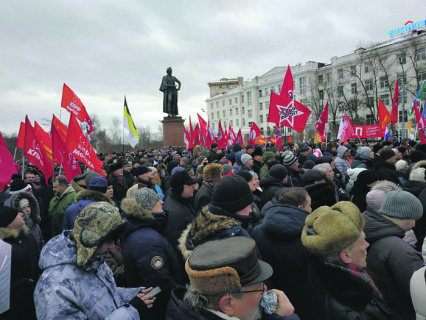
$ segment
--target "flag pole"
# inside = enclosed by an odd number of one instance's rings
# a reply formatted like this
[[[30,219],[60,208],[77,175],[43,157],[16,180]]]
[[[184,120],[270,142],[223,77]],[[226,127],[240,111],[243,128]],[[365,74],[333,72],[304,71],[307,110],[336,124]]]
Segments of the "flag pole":
[[[54,167],[54,144],[55,146],[54,142],[53,125],[53,116],[52,118],[51,128],[52,144],[52,165],[53,177],[54,175],[54,170],[55,172]],[[61,164],[62,166],[62,163]]]
[[[17,147],[15,147],[13,159],[15,160],[16,153],[17,149]]]

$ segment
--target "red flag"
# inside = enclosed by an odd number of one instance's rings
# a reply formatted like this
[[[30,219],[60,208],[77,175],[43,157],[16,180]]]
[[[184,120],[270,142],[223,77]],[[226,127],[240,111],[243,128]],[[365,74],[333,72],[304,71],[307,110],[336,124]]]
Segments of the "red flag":
[[[74,114],[79,121],[84,122],[88,125],[88,132],[89,136],[94,129],[92,121],[86,110],[85,106],[83,104],[76,94],[64,83],[62,96],[61,107],[66,109],[72,114]]]
[[[296,101],[288,98],[282,95],[278,95],[272,92],[270,101],[268,121],[274,123],[278,126],[285,126],[290,127],[299,132],[301,132],[306,127],[306,123],[311,113],[311,112],[307,107]]]
[[[191,138],[193,134],[193,129],[191,121],[191,116],[189,116],[189,127],[190,131],[189,134]]]
[[[50,135],[46,132],[44,130],[35,120],[34,123],[34,133],[36,137],[39,142],[41,147],[43,147],[48,158],[48,161],[51,162],[52,160],[52,143]]]
[[[347,141],[353,134],[354,132],[354,128],[349,118],[345,112],[345,118],[343,124],[342,132],[341,133],[340,140],[342,143]]]
[[[391,117],[387,109],[381,100],[382,99],[379,99],[378,112],[379,121],[378,124],[380,125],[381,129],[384,129],[389,122],[391,121]]]
[[[237,137],[236,143],[243,144],[243,142],[244,144],[242,135],[241,131],[241,127],[238,132]]]
[[[93,170],[105,177],[105,174],[102,170],[103,162],[98,159],[94,150],[87,139],[84,135],[78,123],[74,114],[71,115],[68,127],[68,133],[67,138],[66,145],[68,149],[73,155],[77,159],[85,163],[90,170]]]
[[[288,98],[292,100],[293,98],[293,79],[291,70],[289,64],[286,72],[281,90],[280,95]]]
[[[200,143],[200,132],[198,122],[191,136],[192,142],[193,140],[193,145],[199,145]]]
[[[27,116],[26,115],[25,126],[25,139],[24,154],[30,162],[37,166],[45,175],[46,184],[48,182],[48,178],[54,174],[53,169],[53,165],[47,156],[45,148],[42,147],[35,134],[32,126]]]
[[[197,112],[197,114],[199,121],[199,127],[201,135],[201,136],[205,137],[207,134],[207,123]]]
[[[290,143],[294,142],[292,140],[292,136],[290,132],[290,134],[287,142]]]
[[[276,141],[276,139],[274,137],[270,136],[270,139],[269,139],[271,143],[275,143]]]
[[[226,143],[228,146],[229,137],[226,127],[225,129],[225,133],[224,131]]]
[[[219,120],[219,125],[218,136],[216,140],[218,144],[218,147],[222,149],[225,148],[226,148],[227,144],[226,134],[224,132],[222,127],[221,120]]]
[[[275,143],[279,150],[281,150],[282,146],[282,139],[281,132],[279,128],[279,127],[276,126],[275,129]]]
[[[77,161],[69,150],[66,146],[65,141],[61,136],[60,130],[56,127],[53,119],[51,127],[52,145],[52,150],[54,158],[56,162],[62,164],[66,176],[69,182],[77,175],[81,174],[81,170],[79,165]]]
[[[255,123],[254,121],[250,129],[248,141],[249,146],[250,145],[254,145],[254,140],[263,133],[261,131]]]
[[[421,144],[426,144],[426,120],[422,115],[418,109],[417,106],[414,106],[414,108],[416,116],[418,126],[421,140]]]
[[[191,146],[191,140],[187,131],[186,130],[185,126],[183,126],[184,137],[184,141],[186,149],[187,151]]]
[[[399,94],[398,84],[398,80],[397,79],[396,83],[393,100],[392,105],[391,117],[392,125],[391,124],[392,128],[398,121],[398,116]]]
[[[16,167],[14,165],[14,160],[8,149],[4,140],[0,131],[0,168],[1,166],[0,175],[0,192],[3,192],[4,188],[7,184],[11,182],[11,176],[16,173],[17,173]]]
[[[60,121],[55,115],[53,115],[52,126],[54,126],[56,128],[57,132],[60,136],[65,143],[66,141],[66,139],[68,130],[67,126]]]
[[[325,125],[328,121],[328,100],[326,104],[326,105],[319,118],[315,126],[318,132],[323,140],[326,140],[325,131]]]
[[[229,134],[229,138],[231,141],[231,145],[234,145],[236,142],[237,138],[235,133],[230,124],[229,123],[229,128],[228,132]]]
[[[21,121],[19,133],[18,135],[16,147],[19,148],[24,149],[25,143],[25,124],[22,122]]]
[[[217,136],[213,129],[208,122],[207,127],[207,133],[205,141],[205,147],[210,148],[212,143],[214,143]]]

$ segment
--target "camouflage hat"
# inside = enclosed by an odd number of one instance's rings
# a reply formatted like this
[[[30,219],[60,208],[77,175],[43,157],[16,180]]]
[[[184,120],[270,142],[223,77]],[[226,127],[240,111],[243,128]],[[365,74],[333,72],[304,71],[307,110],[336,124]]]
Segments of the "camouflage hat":
[[[86,206],[78,215],[76,218],[73,231],[73,235],[77,245],[77,265],[83,269],[87,268],[92,259],[97,255],[102,245],[106,241],[120,238],[123,235],[126,223],[122,219],[117,208],[107,202],[96,202]]]

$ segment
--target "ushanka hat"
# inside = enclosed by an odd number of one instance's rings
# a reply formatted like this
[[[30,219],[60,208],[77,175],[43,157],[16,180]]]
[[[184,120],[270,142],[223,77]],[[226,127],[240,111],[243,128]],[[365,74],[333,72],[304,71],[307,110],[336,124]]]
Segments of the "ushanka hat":
[[[342,201],[330,207],[326,206],[320,207],[306,217],[305,225],[302,231],[301,239],[303,244],[309,252],[316,256],[324,257],[338,253],[356,241],[359,237],[364,228],[364,219],[357,206],[350,202],[346,201]]]
[[[74,239],[77,245],[77,265],[85,270],[96,256],[97,256],[104,242],[120,238],[124,234],[126,223],[122,219],[120,215],[119,210],[109,203],[101,201],[92,203],[83,208],[83,210],[77,215],[73,230]]]
[[[109,168],[111,173],[112,173],[117,170],[120,169],[124,168],[123,167],[123,165],[121,161],[118,161],[116,162],[112,164],[111,164]]]
[[[272,267],[267,263],[259,260],[257,254],[256,244],[254,240],[248,237],[232,237],[229,238],[207,242],[199,246],[192,252],[185,265],[185,269],[189,277],[191,284],[196,291],[204,295],[218,295],[231,292],[240,292],[242,287],[261,282],[266,280],[272,276],[273,272]]]

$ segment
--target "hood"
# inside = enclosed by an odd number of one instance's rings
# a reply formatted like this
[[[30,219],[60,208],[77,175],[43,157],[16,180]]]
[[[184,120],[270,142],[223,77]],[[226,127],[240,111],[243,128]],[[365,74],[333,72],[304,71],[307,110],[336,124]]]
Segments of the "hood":
[[[359,173],[365,170],[368,170],[364,168],[355,168],[353,169],[349,169],[348,168],[347,173],[351,180],[355,181]]]
[[[367,160],[369,159],[369,155],[371,151],[372,150],[368,147],[360,147],[357,151],[357,156],[362,159]]]
[[[402,187],[403,190],[409,192],[417,197],[419,196],[419,195],[426,186],[426,182],[417,181],[413,180],[409,180],[405,182],[404,183]]]
[[[20,211],[19,203],[21,199],[26,199],[30,202],[29,203],[31,209],[31,213],[29,218],[24,213],[23,218],[26,224],[29,228],[33,227],[34,223],[37,224],[41,221],[39,205],[37,199],[30,193],[26,192],[22,192],[12,196],[10,199],[10,207],[11,207]]]
[[[343,158],[344,153],[348,151],[348,150],[349,149],[344,146],[339,146],[337,150],[337,155],[339,158]]]
[[[263,189],[264,189],[270,186],[277,186],[282,187],[284,186],[279,179],[271,176],[270,177],[269,173],[262,178],[259,184],[259,186]]]
[[[78,202],[81,200],[90,200],[96,202],[104,201],[113,204],[111,198],[107,195],[103,193],[97,191],[91,190],[84,190],[77,193],[74,202]]]
[[[41,270],[45,270],[45,269],[59,265],[66,264],[76,264],[77,249],[76,244],[72,239],[72,231],[68,230],[63,232],[59,235],[51,239],[43,248],[40,255],[39,266]]]
[[[366,237],[366,241],[370,243],[374,243],[376,241],[386,237],[392,236],[396,236],[402,239],[405,235],[405,232],[397,225],[388,219],[375,212],[371,210],[366,210],[363,214],[365,222],[365,226],[364,230]]]
[[[305,224],[305,220],[309,212],[294,206],[283,204],[275,204],[269,208],[261,225],[262,230],[267,237],[281,241],[284,239],[295,239],[300,237]]]

